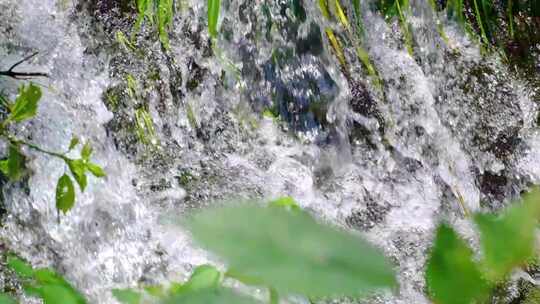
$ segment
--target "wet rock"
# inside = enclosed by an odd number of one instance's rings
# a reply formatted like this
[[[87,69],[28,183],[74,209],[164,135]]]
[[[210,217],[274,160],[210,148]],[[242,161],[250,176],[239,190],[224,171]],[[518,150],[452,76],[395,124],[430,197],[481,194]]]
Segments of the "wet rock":
[[[355,211],[345,220],[348,226],[354,229],[357,229],[361,231],[369,231],[370,229],[383,222],[387,214],[390,210],[390,206],[384,204],[380,204],[376,203],[373,199],[369,198],[365,205],[365,209],[363,210]]]
[[[497,201],[502,202],[507,196],[510,190],[510,186],[508,178],[506,172],[495,173],[487,171],[479,176],[480,189],[486,200],[491,201]]]
[[[308,53],[312,54],[316,56],[321,55],[324,49],[324,45],[323,43],[321,31],[319,26],[315,23],[311,23],[309,29],[308,35],[305,37],[300,37],[296,43],[296,50],[298,54],[304,54]]]
[[[456,62],[455,66],[447,66],[448,71],[452,73],[458,73],[453,81],[446,84],[438,97],[442,117],[446,118],[443,122],[459,137],[465,139],[463,143],[464,148],[475,154],[482,152],[490,153],[500,160],[506,163],[510,161],[511,156],[523,148],[519,133],[525,126],[520,105],[520,96],[516,94],[508,80],[510,76],[503,71],[493,68],[489,62],[457,61],[447,58],[451,61],[445,64],[450,65]],[[451,99],[455,100],[455,104],[444,104],[444,100]],[[453,92],[454,96],[446,96],[447,92]]]
[[[364,83],[360,81],[351,80],[349,84],[351,88],[351,98],[349,102],[350,107],[353,113],[359,114],[369,119],[375,119],[378,124],[378,130],[381,135],[384,135],[385,125],[385,120],[377,105],[376,101],[371,94]],[[352,120],[349,137],[351,143],[359,141],[363,141],[374,149],[376,146],[371,139],[372,132],[372,128],[356,120]]]
[[[189,77],[186,84],[186,87],[188,91],[194,91],[199,85],[202,81],[205,75],[208,71],[208,69],[204,68],[197,64],[195,60],[193,58],[189,58],[188,63]]]
[[[278,59],[274,62],[268,62],[265,66],[265,79],[271,83],[274,96],[273,100],[277,111],[282,119],[287,122],[292,129],[298,131],[308,131],[326,125],[326,114],[329,104],[334,100],[338,93],[338,86],[328,72],[319,58],[311,55],[306,55],[299,57],[285,51],[280,54]]]

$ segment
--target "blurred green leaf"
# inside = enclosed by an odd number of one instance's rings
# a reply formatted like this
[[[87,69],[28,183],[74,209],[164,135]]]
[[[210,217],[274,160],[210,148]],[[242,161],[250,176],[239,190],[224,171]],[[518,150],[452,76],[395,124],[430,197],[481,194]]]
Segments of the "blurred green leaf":
[[[86,142],[83,146],[82,150],[81,151],[81,158],[86,161],[88,161],[91,155],[93,150],[89,142]]]
[[[73,184],[70,177],[65,174],[59,178],[56,189],[56,208],[61,211],[65,214],[74,206],[75,200],[75,192]]]
[[[5,294],[1,293],[0,294],[0,304],[16,304],[16,301],[11,297]]]
[[[83,296],[61,276],[51,269],[45,268],[35,270],[35,279],[37,283],[35,289],[43,300],[45,304],[56,304],[60,303],[65,304],[86,304],[87,302]]]
[[[217,38],[217,34],[218,34],[217,28],[219,16],[221,5],[220,0],[208,0],[208,29],[211,37],[215,39]]]
[[[269,202],[269,207],[273,207],[284,208],[285,210],[292,211],[300,211],[302,210],[298,205],[295,200],[291,197],[282,197],[275,200]]]
[[[153,285],[152,286],[148,286],[144,287],[144,290],[150,295],[155,297],[162,298],[166,295],[166,293],[162,285]]]
[[[23,177],[25,168],[25,157],[20,151],[18,146],[12,144],[9,146],[8,167],[8,175],[11,181],[18,181]]]
[[[221,273],[214,267],[210,265],[201,265],[196,268],[191,276],[189,281],[184,285],[188,290],[194,291],[203,289],[207,288],[218,287],[221,280]]]
[[[210,265],[201,265],[196,268],[192,274],[187,282],[183,284],[175,284],[171,287],[169,291],[171,295],[175,295],[190,292],[194,292],[205,289],[218,288],[221,280],[221,273],[214,267]]]
[[[44,304],[60,304],[58,303],[67,304],[82,304],[87,302],[83,299],[82,299],[75,293],[70,289],[62,285],[48,284],[37,288],[37,291],[44,302]]]
[[[75,136],[71,139],[68,150],[70,150],[70,151],[78,145],[80,141],[78,137]]]
[[[86,165],[87,169],[96,177],[101,178],[101,177],[105,177],[106,175],[105,171],[99,166],[93,163],[89,162]]]
[[[305,213],[292,213],[279,208],[260,208],[248,206],[239,206],[203,211],[193,217],[188,223],[196,240],[206,248],[225,258],[234,274],[254,279],[267,286],[272,286],[282,294],[293,293],[316,297],[333,296],[357,296],[376,289],[397,286],[392,268],[382,254],[363,240],[345,232],[320,224]]]
[[[482,277],[481,273],[477,265],[472,259],[472,251],[462,239],[460,239],[453,229],[445,224],[441,224],[437,230],[435,242],[427,264],[426,277],[427,285],[431,296],[435,303],[442,304],[459,304],[482,303],[489,291],[489,287],[486,281]]]
[[[9,121],[21,122],[22,121],[31,118],[36,115],[37,112],[38,102],[42,95],[40,88],[32,83],[27,86],[23,85],[19,88],[19,94],[14,104],[11,108],[11,112],[7,119]]]
[[[270,292],[269,301],[270,299],[269,303],[272,304],[279,304],[279,296],[278,292],[274,289],[273,288],[269,288],[269,294]]]
[[[172,25],[173,17],[173,0],[159,0],[158,3],[157,20],[158,18],[158,31],[160,40],[162,44],[165,49],[169,49],[169,45],[168,28]]]
[[[87,177],[85,173],[86,169],[86,165],[83,159],[77,159],[75,160],[70,159],[66,161],[70,170],[78,184],[83,193],[87,185]]]
[[[8,159],[5,159],[0,161],[0,172],[2,172],[5,176],[9,176],[9,163]]]
[[[34,274],[34,271],[30,264],[15,256],[11,255],[7,257],[7,266],[13,271],[21,278],[28,279],[32,278]]]
[[[112,292],[113,295],[120,303],[125,304],[140,304],[141,302],[142,297],[140,293],[131,289],[113,289]]]
[[[238,294],[228,289],[222,288],[213,288],[209,289],[204,289],[199,291],[182,293],[175,295],[163,302],[165,304],[234,304],[254,304],[261,303],[255,300]]]
[[[517,203],[499,216],[491,214],[479,214],[475,216],[475,221],[481,233],[481,243],[484,255],[485,268],[488,276],[491,280],[496,281],[503,278],[515,267],[525,264],[528,259],[534,256],[535,249],[535,230],[540,214],[540,191],[536,187],[535,190],[526,195],[522,204]]]

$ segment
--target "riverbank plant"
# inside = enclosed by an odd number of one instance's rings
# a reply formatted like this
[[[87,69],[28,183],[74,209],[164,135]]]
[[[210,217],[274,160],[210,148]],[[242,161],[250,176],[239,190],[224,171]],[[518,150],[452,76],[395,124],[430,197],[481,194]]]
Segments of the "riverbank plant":
[[[72,209],[75,203],[76,193],[73,180],[77,183],[81,192],[85,192],[89,173],[100,179],[105,176],[105,171],[91,160],[93,150],[89,142],[81,144],[78,137],[74,136],[71,140],[67,150],[59,152],[51,151],[17,136],[16,131],[18,126],[29,121],[37,115],[38,109],[42,96],[41,88],[30,81],[28,84],[21,84],[16,97],[14,101],[0,94],[0,107],[4,114],[0,119],[0,138],[7,146],[5,158],[0,161],[0,173],[11,182],[19,182],[30,175],[27,165],[28,158],[24,150],[29,150],[62,160],[66,168],[64,173],[58,180],[56,188],[56,210],[65,214]],[[7,72],[0,72],[0,76],[8,76],[15,79],[27,79],[31,77],[47,77],[45,73],[15,73],[13,68],[36,55],[33,54],[12,66]],[[82,144],[79,157],[73,157],[72,151]]]
[[[174,0],[136,0],[136,5],[138,14],[132,35],[132,40],[134,40],[136,35],[140,30],[143,24],[146,22],[155,27],[160,41],[162,45],[165,49],[169,49],[170,45],[168,32],[171,26],[172,26],[174,10]]]

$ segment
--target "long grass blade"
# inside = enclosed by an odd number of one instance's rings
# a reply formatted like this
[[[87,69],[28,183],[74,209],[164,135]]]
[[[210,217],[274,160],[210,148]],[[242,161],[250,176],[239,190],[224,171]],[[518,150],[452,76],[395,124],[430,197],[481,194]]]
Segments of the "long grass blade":
[[[221,4],[220,5],[221,0],[208,0],[208,29],[211,37],[215,39],[217,38],[217,34],[218,34],[217,28],[220,10]]]

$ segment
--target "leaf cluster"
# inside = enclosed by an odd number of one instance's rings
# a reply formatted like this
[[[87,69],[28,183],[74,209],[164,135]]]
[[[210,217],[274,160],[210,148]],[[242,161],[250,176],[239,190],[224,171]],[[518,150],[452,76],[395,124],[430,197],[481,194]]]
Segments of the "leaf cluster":
[[[44,304],[86,304],[87,302],[83,295],[79,292],[60,275],[53,270],[48,268],[41,268],[35,269],[25,261],[12,255],[7,258],[7,265],[19,278],[23,284],[25,294],[31,297],[42,299]],[[17,302],[9,296],[4,294],[0,294],[0,304],[13,304]]]
[[[24,146],[35,151],[63,160],[71,172],[71,175],[79,185],[81,191],[84,191],[87,185],[87,173],[90,173],[97,177],[104,177],[105,173],[101,167],[90,161],[92,152],[92,148],[89,143],[83,145],[80,158],[76,159],[70,158],[66,155],[79,144],[79,139],[75,137],[71,140],[68,151],[61,153],[48,151],[34,144],[19,139],[9,132],[11,126],[15,124],[24,122],[29,120],[36,116],[39,104],[42,94],[40,87],[30,82],[28,85],[21,85],[17,96],[14,102],[10,101],[3,96],[0,100],[2,101],[1,105],[5,108],[8,113],[7,117],[0,123],[0,137],[8,143],[8,154],[6,159],[0,161],[0,172],[12,182],[20,181],[27,174],[26,165],[27,157],[23,154],[22,147]],[[56,189],[56,208],[65,214],[74,206],[75,200],[75,191],[71,177],[66,173],[59,178]]]
[[[506,278],[514,268],[525,265],[535,254],[535,231],[540,215],[540,189],[535,188],[532,192],[526,195],[522,203],[516,204],[501,214],[475,214],[474,220],[479,230],[481,238],[482,259],[478,261],[474,258],[472,250],[468,246],[448,224],[441,224],[437,231],[435,241],[428,262],[425,276],[430,295],[435,302],[441,304],[454,304],[483,303],[489,296],[491,291],[495,285]]]
[[[165,49],[169,49],[170,45],[168,32],[173,22],[174,4],[174,0],[136,0],[138,15],[135,25],[135,31],[133,32],[133,36],[139,32],[144,22],[146,21],[157,28],[158,36],[162,45]]]

